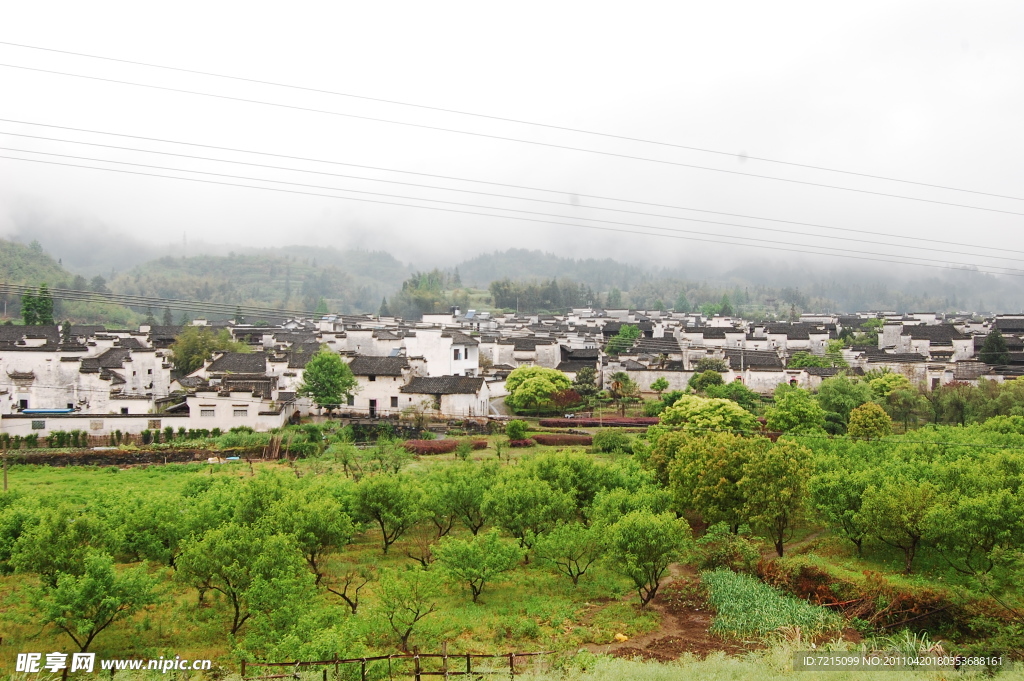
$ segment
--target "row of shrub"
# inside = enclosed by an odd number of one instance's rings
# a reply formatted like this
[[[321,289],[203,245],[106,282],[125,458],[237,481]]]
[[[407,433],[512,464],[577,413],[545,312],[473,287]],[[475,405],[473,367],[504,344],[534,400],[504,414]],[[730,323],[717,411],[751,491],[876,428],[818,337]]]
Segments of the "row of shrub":
[[[7,449],[21,449],[23,445],[26,448],[35,448],[39,446],[39,438],[38,434],[31,434],[26,436],[16,435],[12,437],[9,433],[2,433],[0,436],[0,448]]]
[[[614,417],[599,419],[595,418],[551,419],[541,419],[538,424],[543,427],[555,428],[576,427],[610,427],[643,426],[657,425],[661,419],[657,417]]]
[[[459,441],[454,439],[434,440],[424,440],[408,440],[404,442],[402,446],[411,453],[419,455],[428,455],[450,453],[456,451],[459,445]],[[469,442],[471,449],[476,450],[485,449],[487,446],[487,440],[476,440]]]
[[[527,438],[522,439],[512,439],[509,441],[509,445],[514,448],[534,447],[536,443],[533,439]]]
[[[588,446],[592,444],[592,437],[588,435],[560,434],[540,433],[532,435],[532,439],[537,443],[542,445],[561,446],[583,445]]]

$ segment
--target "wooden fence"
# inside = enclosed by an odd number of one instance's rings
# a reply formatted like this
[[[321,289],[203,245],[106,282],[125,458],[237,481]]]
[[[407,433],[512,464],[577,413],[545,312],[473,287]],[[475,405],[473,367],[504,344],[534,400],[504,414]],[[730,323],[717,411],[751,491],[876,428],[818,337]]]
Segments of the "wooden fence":
[[[328,681],[328,671],[333,668],[333,679],[341,679],[341,665],[359,665],[359,680],[365,681],[369,678],[367,669],[370,664],[388,662],[387,678],[391,679],[411,676],[416,681],[421,681],[423,677],[438,676],[447,679],[460,676],[480,678],[485,675],[508,674],[510,680],[525,670],[525,664],[532,658],[553,654],[553,651],[531,652],[514,652],[494,654],[449,654],[445,643],[441,653],[408,653],[345,659],[337,658],[321,661],[269,662],[241,662],[241,675],[244,681],[254,681],[264,679],[282,679],[287,678],[300,679],[299,672],[302,668],[321,667],[323,681]],[[246,677],[248,667],[285,668],[291,672]],[[474,660],[480,661],[485,659],[507,661],[507,669],[503,663],[500,669],[478,666],[474,667]],[[395,671],[392,664],[397,661],[410,662],[412,667]],[[431,669],[428,661],[440,662],[440,667]],[[375,678],[382,678],[384,674],[375,674]]]

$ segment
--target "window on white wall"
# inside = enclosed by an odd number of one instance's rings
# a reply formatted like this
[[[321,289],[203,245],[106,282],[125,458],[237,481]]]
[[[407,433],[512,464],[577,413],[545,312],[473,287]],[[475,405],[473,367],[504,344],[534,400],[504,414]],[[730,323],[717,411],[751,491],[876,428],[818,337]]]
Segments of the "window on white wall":
[[[246,408],[234,408],[233,411],[233,417],[247,417],[248,412]]]
[[[200,409],[200,417],[215,417],[216,413],[215,409]]]

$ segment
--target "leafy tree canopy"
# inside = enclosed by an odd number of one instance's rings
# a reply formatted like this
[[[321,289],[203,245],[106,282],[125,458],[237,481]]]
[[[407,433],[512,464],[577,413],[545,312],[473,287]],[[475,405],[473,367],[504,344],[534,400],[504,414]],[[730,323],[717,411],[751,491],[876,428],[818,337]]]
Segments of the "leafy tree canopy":
[[[299,395],[311,397],[318,406],[330,409],[345,402],[352,393],[356,385],[356,380],[346,362],[337,354],[327,349],[322,349],[307,362],[303,375],[303,380],[297,391]]]
[[[1002,334],[997,328],[993,328],[986,337],[978,358],[983,362],[994,365],[1003,365],[1009,363],[1010,358],[1005,339]]]
[[[204,362],[212,358],[215,352],[233,352],[246,353],[250,351],[249,347],[245,344],[234,340],[228,330],[224,329],[216,333],[206,327],[198,326],[186,326],[176,338],[171,347],[173,361],[176,369],[180,374],[187,375],[202,367]]]

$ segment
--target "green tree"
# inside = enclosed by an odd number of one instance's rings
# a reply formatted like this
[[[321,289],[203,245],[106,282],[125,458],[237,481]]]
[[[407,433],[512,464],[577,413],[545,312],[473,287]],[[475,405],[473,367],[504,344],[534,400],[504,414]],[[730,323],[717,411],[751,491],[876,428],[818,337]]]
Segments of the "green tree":
[[[186,535],[187,529],[183,513],[186,503],[179,494],[161,493],[142,495],[134,493],[112,495],[105,511],[112,529],[110,536],[114,555],[123,555],[132,562],[143,560],[157,561],[174,568],[181,541]]]
[[[767,438],[757,437],[750,438],[728,433],[719,432],[702,434],[672,433],[659,439],[651,458],[652,465],[667,472],[658,475],[663,480],[667,479],[678,510],[697,512],[703,521],[710,524],[725,522],[735,534],[749,519],[749,512],[747,494],[740,484],[745,475],[747,463],[755,459],[762,460],[767,457],[762,453],[772,445]]]
[[[640,597],[641,607],[645,607],[656,595],[661,581],[671,563],[677,560],[692,543],[690,532],[684,521],[678,519],[671,513],[656,515],[646,510],[637,510],[625,516],[606,530],[605,541],[609,566],[628,577],[633,583]]]
[[[601,555],[601,546],[597,529],[574,522],[557,526],[539,539],[536,545],[536,553],[541,563],[550,566],[556,571],[567,576],[575,587],[579,580]]]
[[[429,570],[413,569],[400,572],[393,569],[381,570],[377,592],[376,614],[383,619],[393,634],[400,649],[404,652],[408,652],[410,638],[419,622],[437,610],[437,601],[442,591],[439,573]]]
[[[35,324],[51,326],[55,324],[54,315],[54,303],[46,283],[41,284],[35,297],[35,310],[37,317]]]
[[[937,504],[929,516],[930,536],[933,544],[946,563],[959,573],[981,577],[992,571],[996,564],[996,556],[999,552],[1010,553],[1024,544],[1024,501],[1010,490],[1005,488],[973,494],[956,495],[945,503]]]
[[[38,299],[35,293],[26,292],[21,295],[21,311],[23,322],[25,326],[33,326],[38,324],[39,315],[38,310]]]
[[[608,293],[606,307],[614,309],[622,307],[622,295],[620,290],[616,288],[612,288],[610,292]]]
[[[329,309],[325,299],[322,297],[320,297],[314,311],[314,316],[318,317],[322,317],[329,314]]]
[[[200,590],[200,601],[205,592],[214,591],[220,593],[231,608],[230,634],[235,636],[241,628],[259,609],[269,607],[265,600],[270,588],[277,596],[284,592],[286,587],[301,586],[303,577],[311,578],[303,565],[293,538],[282,535],[266,535],[253,526],[228,523],[208,530],[200,537],[187,540],[178,559],[177,578]]]
[[[351,542],[355,529],[351,519],[340,503],[323,489],[315,490],[306,489],[301,492],[293,492],[274,504],[265,522],[271,533],[279,533],[293,538],[315,579],[315,585],[319,586],[324,578],[327,558]]]
[[[625,411],[628,404],[638,401],[640,392],[639,386],[629,376],[627,372],[619,371],[612,374],[608,387],[609,394],[617,405],[621,416],[625,416]]]
[[[878,439],[892,434],[892,421],[883,408],[872,402],[868,402],[854,409],[850,415],[848,433],[850,437],[866,439]]]
[[[823,380],[817,395],[818,402],[826,412],[837,413],[844,424],[848,423],[851,410],[873,400],[873,394],[869,385],[862,381],[853,380],[844,374],[839,375]]]
[[[334,407],[344,403],[350,395],[351,396],[356,385],[356,380],[347,364],[335,353],[327,349],[321,349],[306,364],[303,375],[303,380],[297,391],[298,395],[311,397],[318,406],[325,408],[330,412]]]
[[[58,573],[55,586],[45,585],[33,593],[32,601],[39,614],[41,624],[53,624],[70,637],[82,652],[86,651],[97,636],[115,622],[126,619],[145,606],[156,602],[154,578],[150,577],[144,564],[118,574],[110,555],[97,551],[88,551],[77,574]]]
[[[705,397],[729,399],[748,411],[752,413],[759,407],[761,401],[759,395],[745,386],[740,380],[735,380],[727,384],[715,385],[707,386],[704,390]]]
[[[765,415],[768,429],[772,431],[802,434],[823,432],[825,424],[825,412],[819,404],[807,391],[797,388],[781,386],[776,390],[774,406],[767,409]]]
[[[61,345],[70,345],[72,341],[72,330],[71,325],[69,320],[65,320],[61,326]]]
[[[824,368],[833,367],[834,363],[833,359],[825,356],[814,355],[807,352],[800,351],[793,354],[786,366],[789,368],[796,368],[815,367]]]
[[[50,508],[42,512],[38,521],[26,528],[14,543],[10,564],[18,572],[34,572],[39,574],[43,583],[50,587],[55,587],[60,574],[80,575],[85,556],[90,550],[104,546],[104,541],[109,535],[107,526],[93,514],[85,513],[68,505],[62,504],[54,508]]]
[[[183,375],[190,374],[203,366],[204,362],[212,358],[214,352],[231,352],[244,353],[249,352],[249,347],[245,344],[233,340],[226,328],[217,333],[204,327],[196,326],[186,326],[176,338],[171,346],[172,357],[176,370]]]
[[[575,504],[569,495],[552,487],[548,482],[534,478],[517,469],[508,469],[506,473],[490,488],[484,498],[483,511],[487,517],[518,540],[521,547],[530,550],[539,536],[550,530],[560,522],[572,519]]]
[[[484,499],[488,489],[498,476],[498,465],[492,461],[481,465],[462,463],[448,467],[433,476],[430,488],[432,496],[440,497],[450,510],[455,521],[460,523],[474,535],[478,533],[486,522],[487,517],[484,513]]]
[[[173,326],[173,317],[171,311],[169,307],[165,307],[163,314],[162,322],[164,326]]]
[[[732,316],[734,313],[730,300],[727,294],[723,294],[719,306],[719,313],[724,316]]]
[[[878,398],[883,399],[887,397],[893,391],[900,389],[910,388],[911,384],[908,378],[902,374],[892,373],[887,371],[870,380],[869,384],[873,392]]]
[[[571,384],[567,376],[561,372],[553,369],[537,366],[523,366],[512,371],[506,379],[506,389],[509,394],[504,401],[516,411],[532,408],[536,410],[549,406],[552,398],[557,392],[569,389]]]
[[[589,399],[593,397],[599,392],[596,383],[596,372],[594,368],[590,367],[582,367],[576,374],[576,376],[570,388],[585,399]]]
[[[668,381],[664,377],[660,377],[652,382],[649,387],[651,390],[657,393],[659,400],[663,392],[668,389],[669,385]]]
[[[929,515],[937,503],[938,490],[932,483],[902,480],[896,480],[889,478],[879,486],[871,485],[864,492],[860,516],[860,520],[881,542],[902,550],[904,554],[904,573],[911,573],[914,559],[927,531]]]
[[[983,345],[979,354],[979,359],[986,364],[995,365],[1004,365],[1009,363],[1010,358],[1006,342],[1004,336],[997,328],[993,328],[987,335]]]
[[[620,328],[616,335],[611,338],[606,345],[605,352],[612,355],[618,355],[629,350],[634,344],[641,334],[639,327],[634,325],[623,324]]]
[[[686,296],[685,292],[680,292],[676,299],[674,306],[674,311],[678,313],[683,313],[685,314],[691,312],[692,308],[690,303]]]
[[[690,431],[709,431],[746,432],[754,430],[757,425],[755,417],[730,399],[705,398],[693,395],[683,395],[673,405],[662,412],[659,423],[663,426],[675,427]]]
[[[860,513],[864,492],[870,484],[873,471],[845,466],[837,462],[835,465],[811,477],[808,484],[808,489],[813,507],[822,520],[837,534],[853,543],[856,548],[858,557],[862,555],[863,543],[869,529]]]
[[[782,440],[771,446],[753,449],[743,467],[743,476],[737,485],[745,499],[744,512],[752,526],[767,537],[773,544],[779,557],[783,556],[785,541],[791,538],[795,526],[802,517],[805,505],[806,491],[806,481],[810,474],[812,453],[806,448],[792,441]]]
[[[529,426],[527,422],[519,419],[513,419],[508,422],[505,427],[505,435],[511,440],[521,440],[526,438]]]
[[[916,424],[924,402],[919,392],[910,387],[894,389],[885,399],[884,408],[893,419],[902,423],[904,432],[908,431],[912,422]]]
[[[382,532],[383,553],[387,554],[390,546],[420,519],[421,509],[420,490],[406,477],[393,474],[385,474],[366,478],[360,481],[356,487],[353,507],[358,519],[376,524]]]
[[[388,306],[386,297],[383,297],[381,304],[378,311],[378,317],[388,317],[392,316],[390,310]]]
[[[434,552],[437,560],[452,577],[467,584],[470,590],[473,602],[477,602],[486,584],[500,574],[512,570],[522,559],[524,551],[520,547],[502,540],[497,530],[493,529],[486,533],[478,534],[468,540],[446,537],[435,547]]]
[[[688,382],[688,387],[697,392],[704,392],[710,387],[723,385],[724,383],[721,373],[713,370],[706,371],[693,374]]]
[[[708,371],[712,371],[722,373],[729,370],[728,364],[724,360],[710,357],[701,357],[693,368],[696,373],[703,373]]]

